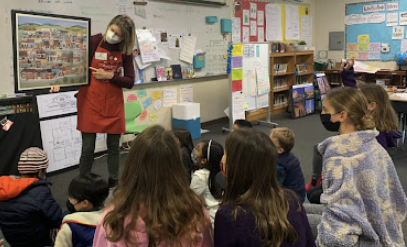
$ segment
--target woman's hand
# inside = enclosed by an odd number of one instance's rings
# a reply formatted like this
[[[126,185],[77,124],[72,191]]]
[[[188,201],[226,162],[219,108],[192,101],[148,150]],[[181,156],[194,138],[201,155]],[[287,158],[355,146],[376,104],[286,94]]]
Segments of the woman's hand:
[[[52,93],[56,93],[60,91],[60,86],[52,86],[49,92]],[[1,245],[1,241],[0,243]]]
[[[114,74],[111,72],[106,72],[106,71],[102,69],[98,69],[91,67],[88,68],[94,71],[92,72],[94,73],[92,73],[95,78],[99,80],[108,80],[113,78]]]

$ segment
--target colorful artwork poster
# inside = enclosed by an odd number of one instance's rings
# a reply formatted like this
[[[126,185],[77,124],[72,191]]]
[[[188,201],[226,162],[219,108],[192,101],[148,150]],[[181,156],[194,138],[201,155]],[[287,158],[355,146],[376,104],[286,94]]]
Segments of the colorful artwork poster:
[[[292,97],[294,102],[304,101],[306,98],[306,97],[305,93],[304,88],[293,88],[292,91]]]
[[[16,92],[25,91],[30,91],[38,89],[48,89],[53,86],[57,85],[63,87],[79,86],[89,84],[88,70],[89,68],[89,56],[90,18],[62,16],[13,10],[12,13],[13,20],[14,50],[14,65],[15,87]],[[121,67],[121,63],[111,61],[100,53],[100,59],[104,58],[110,67],[115,71]]]

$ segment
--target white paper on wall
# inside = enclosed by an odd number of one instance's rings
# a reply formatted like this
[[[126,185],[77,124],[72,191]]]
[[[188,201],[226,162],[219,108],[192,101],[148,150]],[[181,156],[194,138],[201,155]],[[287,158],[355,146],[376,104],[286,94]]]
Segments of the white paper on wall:
[[[265,8],[266,28],[266,40],[269,41],[280,41],[283,39],[282,37],[282,33],[281,12],[281,6],[278,4],[266,4]]]

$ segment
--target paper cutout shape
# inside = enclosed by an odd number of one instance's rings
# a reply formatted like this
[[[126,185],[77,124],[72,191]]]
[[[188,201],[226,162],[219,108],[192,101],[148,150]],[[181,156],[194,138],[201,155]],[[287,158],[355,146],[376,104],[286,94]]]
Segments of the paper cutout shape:
[[[162,101],[159,99],[155,101],[154,104],[154,108],[157,110],[159,110],[162,104]]]
[[[155,91],[157,92],[153,92],[152,95],[152,99],[155,100],[163,98],[162,97],[162,92],[160,91]]]
[[[243,54],[243,45],[239,44],[234,44],[233,47],[232,52],[232,56],[242,56]]]
[[[140,117],[140,120],[145,120],[148,114],[147,110],[144,110],[140,115],[139,119]]]
[[[147,94],[146,89],[141,89],[137,91],[137,97],[140,98],[145,97]]]
[[[157,120],[158,116],[158,114],[156,113],[150,113],[149,118],[151,122],[152,120],[152,122]]]
[[[150,97],[148,98],[144,101],[142,103],[144,109],[145,109],[150,105],[153,103],[152,98]]]
[[[242,80],[243,78],[243,69],[232,69],[232,80]]]
[[[128,94],[127,101],[127,102],[131,102],[137,100],[137,96],[134,94],[130,94],[129,96]]]

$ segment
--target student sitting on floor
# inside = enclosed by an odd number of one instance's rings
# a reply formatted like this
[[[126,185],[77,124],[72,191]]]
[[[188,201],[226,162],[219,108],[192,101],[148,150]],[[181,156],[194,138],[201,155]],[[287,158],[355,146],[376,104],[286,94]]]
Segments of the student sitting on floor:
[[[277,162],[277,175],[278,181],[282,187],[292,190],[296,192],[301,202],[304,202],[305,196],[305,186],[304,177],[301,169],[299,160],[291,151],[294,146],[295,142],[295,136],[291,129],[285,128],[274,128],[271,132],[270,137],[276,147],[278,155]]]
[[[98,175],[91,173],[86,173],[88,174],[76,176],[70,183],[68,190],[69,199],[67,201],[67,209],[72,213],[67,215],[63,219],[62,224],[57,236],[55,243],[55,247],[61,247],[92,246],[94,235],[96,227],[102,215],[101,209],[105,200],[108,196],[109,190],[107,182]]]
[[[375,139],[378,132],[374,129],[375,125],[372,117],[368,112],[367,101],[359,89],[346,87],[332,90],[327,94],[322,104],[321,122],[327,130],[340,133],[328,138],[319,144],[318,149],[324,158],[323,171],[324,178],[322,182],[323,192],[321,196],[321,202],[324,207],[318,229],[318,241],[321,246],[387,246],[405,246],[401,224],[407,215],[407,199],[401,184],[392,160],[388,153]]]
[[[235,121],[231,131],[233,131],[240,128],[251,128],[253,127],[251,123],[248,121],[244,119],[239,119],[235,120]]]
[[[106,211],[103,219],[99,222],[95,234],[93,246],[98,247],[116,246],[121,247],[175,246],[190,247],[213,247],[213,229],[208,215],[201,200],[189,186],[188,176],[180,176],[185,170],[181,160],[181,154],[179,148],[179,142],[174,134],[160,126],[156,125],[148,128],[139,134],[132,144],[125,165],[121,180]]]
[[[194,147],[191,134],[189,130],[181,128],[177,128],[172,131],[174,134],[178,139],[180,143],[182,156],[182,160],[185,168],[186,169],[189,180],[191,180],[191,174],[193,170],[193,163],[191,158],[191,154],[194,148]]]
[[[0,227],[3,232],[5,238],[10,245],[14,247],[25,246],[36,247],[51,246],[50,231],[59,227],[62,219],[62,210],[52,196],[50,188],[48,187],[49,183],[44,179],[49,162],[47,155],[44,151],[36,147],[32,147],[25,150],[21,155],[18,164],[18,170],[22,178],[14,178],[7,176],[0,177]]]
[[[211,218],[212,225],[213,224],[215,215],[220,203],[223,191],[220,185],[215,181],[215,177],[220,171],[220,164],[224,151],[222,145],[212,140],[200,142],[191,154],[193,161],[198,170],[196,170],[192,176],[191,184],[191,188],[203,199],[205,206]]]
[[[225,139],[225,162],[227,185],[222,204],[215,217],[215,231],[214,238],[216,247],[230,247],[234,246],[255,247],[265,246],[292,247],[311,247],[315,245],[310,226],[305,211],[296,194],[290,190],[281,189],[276,177],[276,168],[277,154],[276,147],[267,135],[254,129],[243,128],[230,133]]]

